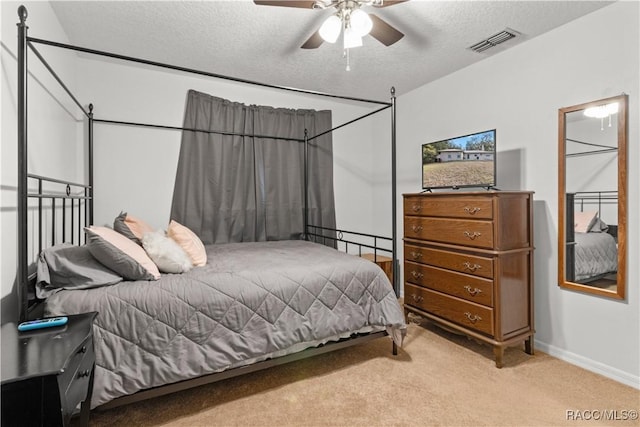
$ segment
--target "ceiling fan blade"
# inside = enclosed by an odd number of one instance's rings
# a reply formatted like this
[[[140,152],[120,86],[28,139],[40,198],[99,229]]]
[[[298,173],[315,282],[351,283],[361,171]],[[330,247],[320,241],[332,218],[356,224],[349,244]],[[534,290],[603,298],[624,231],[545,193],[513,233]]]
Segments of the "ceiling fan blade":
[[[375,4],[375,3],[371,6],[375,7],[380,8],[391,6],[408,1],[409,0],[383,0],[382,4]]]
[[[305,8],[312,9],[316,1],[314,0],[253,0],[256,5],[275,6],[289,7],[298,8]]]
[[[301,48],[306,49],[314,49],[319,47],[324,41],[320,35],[318,30],[301,46]]]
[[[385,45],[389,46],[395,43],[401,39],[405,35],[390,25],[380,18],[373,14],[369,14],[369,15],[373,22],[373,26],[369,34]]]

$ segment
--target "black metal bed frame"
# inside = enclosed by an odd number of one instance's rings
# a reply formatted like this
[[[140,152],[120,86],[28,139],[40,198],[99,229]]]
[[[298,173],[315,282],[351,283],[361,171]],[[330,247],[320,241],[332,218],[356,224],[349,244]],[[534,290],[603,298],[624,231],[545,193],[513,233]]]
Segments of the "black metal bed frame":
[[[598,214],[600,213],[603,205],[612,204],[618,204],[618,190],[605,190],[603,191],[580,191],[571,193],[567,193],[568,201],[569,201],[580,206],[582,212],[587,205],[597,205]]]
[[[397,262],[396,161],[396,117],[395,88],[391,88],[391,102],[385,102],[268,84],[167,64],[30,37],[27,34],[27,8],[21,5],[18,9],[18,90],[18,210],[18,253],[17,288],[20,322],[29,317],[30,290],[35,282],[35,274],[29,274],[28,219],[29,199],[38,199],[38,251],[42,250],[45,244],[43,234],[44,200],[49,200],[51,205],[51,246],[59,240],[81,244],[82,227],[93,224],[93,208],[94,194],[93,171],[94,124],[98,123],[245,136],[261,136],[152,124],[94,118],[92,103],[85,109],[33,44],[39,44],[163,68],[251,85],[305,94],[380,105],[380,108],[323,132],[310,137],[306,130],[302,139],[274,137],[268,138],[294,140],[304,144],[304,193],[305,203],[304,222],[305,238],[328,239],[344,243],[346,253],[349,244],[358,245],[361,256],[363,247],[373,249],[375,260],[379,251],[391,253],[393,261],[393,285],[395,293],[399,296],[399,286]],[[391,113],[392,238],[315,226],[308,222],[308,173],[307,169],[309,141],[389,108]],[[27,77],[28,71],[27,54],[30,49],[88,119],[87,144],[88,151],[87,162],[88,184],[82,184],[30,174],[27,165],[28,146]],[[105,409],[244,374],[288,362],[342,348],[387,335],[386,330],[330,343],[294,354],[227,371],[142,391],[130,396],[124,396],[101,406]],[[372,244],[360,243],[344,239],[344,233],[374,239]],[[62,212],[61,238],[58,240],[56,210],[60,200]],[[44,190],[43,183],[63,186],[63,191]],[[29,179],[37,181],[37,191],[29,192]],[[391,243],[391,248],[378,246],[378,240]],[[397,345],[393,342],[393,354],[397,354]],[[67,209],[70,213],[67,219]]]
[[[344,243],[344,252],[351,253],[349,249],[349,245],[357,246],[357,255],[362,257],[362,248],[367,248],[373,250],[374,262],[378,256],[378,252],[385,252],[393,255],[393,250],[379,245],[378,241],[389,242],[393,242],[392,238],[385,237],[376,235],[320,226],[312,225],[308,225],[307,230],[307,235],[316,238],[316,242],[321,239],[322,244],[326,244],[327,240],[331,242],[339,249],[340,243]],[[370,243],[364,243],[352,240],[354,237],[345,237],[345,234],[361,238],[367,239]]]
[[[566,154],[565,155],[566,158],[572,157],[585,156],[587,155],[602,154],[610,152],[617,152],[619,148],[600,144],[591,143],[574,139],[566,138],[566,141],[573,142],[578,144],[585,145],[592,147],[596,147],[597,148],[588,151],[584,151]]]
[[[89,186],[84,184],[74,183],[69,181],[59,180],[38,175],[31,174],[27,174],[27,177],[37,181],[37,192],[28,192],[27,197],[38,199],[38,230],[44,230],[43,218],[45,209],[44,200],[50,200],[51,206],[51,246],[55,245],[58,240],[57,235],[58,223],[56,215],[56,201],[60,200],[62,207],[61,238],[62,242],[67,242],[69,238],[71,244],[76,243],[76,234],[78,244],[82,239],[82,223],[88,222],[82,220],[84,213],[84,218],[88,218],[88,206],[85,201],[89,199],[88,192]],[[54,191],[48,191],[43,188],[45,183],[64,185],[64,192]],[[38,252],[41,252],[44,247],[44,233],[38,232]],[[81,191],[77,191],[72,194],[72,188],[77,188]],[[67,211],[69,211],[70,219],[67,220]],[[71,204],[67,210],[67,200]]]
[[[570,193],[566,193],[566,212],[567,224],[573,224],[575,215],[576,206],[580,207],[580,212],[584,211],[585,206],[597,206],[598,216],[601,212],[602,206],[608,204],[618,204],[618,190],[606,190],[604,191],[582,191]],[[565,265],[566,277],[568,281],[575,281],[575,232],[573,226],[567,226],[565,231],[566,237],[566,246]],[[613,236],[618,241],[617,233],[618,229],[617,225],[609,225],[607,232]]]

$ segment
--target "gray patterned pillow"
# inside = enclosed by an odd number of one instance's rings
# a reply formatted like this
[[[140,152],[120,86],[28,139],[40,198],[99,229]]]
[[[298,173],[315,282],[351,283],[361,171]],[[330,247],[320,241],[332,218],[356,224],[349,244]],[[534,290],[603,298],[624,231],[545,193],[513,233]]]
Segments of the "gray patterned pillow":
[[[88,246],[91,253],[97,260],[105,266],[121,275],[127,280],[156,280],[160,278],[160,273],[157,267],[148,256],[142,247],[136,244],[121,234],[111,229],[104,227],[91,226],[85,229],[89,241]]]

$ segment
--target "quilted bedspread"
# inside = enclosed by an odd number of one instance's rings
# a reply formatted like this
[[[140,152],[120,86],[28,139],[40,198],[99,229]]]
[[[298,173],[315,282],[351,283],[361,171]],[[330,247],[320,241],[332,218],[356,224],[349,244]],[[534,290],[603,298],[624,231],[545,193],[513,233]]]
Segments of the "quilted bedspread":
[[[607,273],[616,272],[618,263],[617,256],[617,245],[613,236],[607,233],[575,233],[576,248],[575,251],[575,280],[579,281],[598,276]]]
[[[136,281],[84,290],[62,290],[46,300],[46,315],[60,315],[94,311],[100,312],[94,324],[96,367],[92,408],[119,397],[145,389],[199,376],[294,352],[358,332],[386,329],[399,345],[406,328],[403,312],[385,274],[376,264],[358,257],[345,254],[325,246],[303,241],[281,241],[207,246],[208,264],[183,274],[166,274],[158,281]]]

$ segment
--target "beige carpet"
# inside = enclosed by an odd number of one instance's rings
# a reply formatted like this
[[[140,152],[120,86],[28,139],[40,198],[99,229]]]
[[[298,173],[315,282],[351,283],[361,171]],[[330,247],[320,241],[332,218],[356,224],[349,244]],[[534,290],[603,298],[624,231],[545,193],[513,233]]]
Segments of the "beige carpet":
[[[106,411],[92,411],[91,426],[509,426],[604,425],[619,426],[640,425],[638,420],[623,420],[630,412],[640,410],[640,391],[571,365],[539,352],[531,357],[518,348],[508,348],[505,353],[505,368],[495,369],[491,347],[431,326],[410,324],[404,347],[396,357],[391,355],[391,342],[387,339],[375,340],[365,344],[198,388]],[[575,418],[589,418],[593,411],[615,411],[608,414],[619,420],[570,420],[567,412],[572,410]]]

